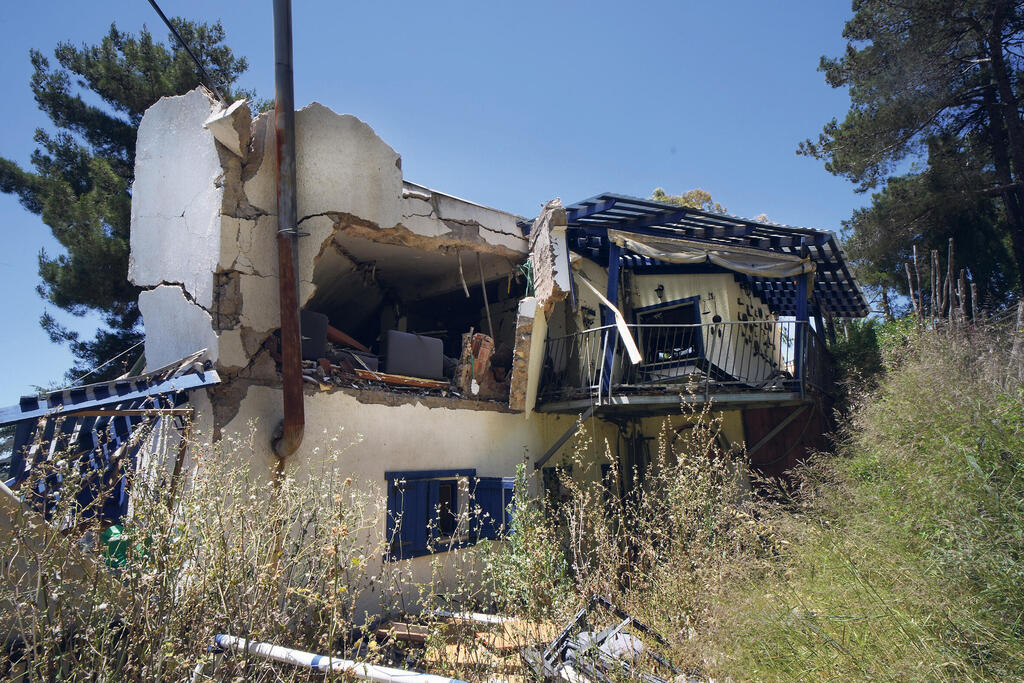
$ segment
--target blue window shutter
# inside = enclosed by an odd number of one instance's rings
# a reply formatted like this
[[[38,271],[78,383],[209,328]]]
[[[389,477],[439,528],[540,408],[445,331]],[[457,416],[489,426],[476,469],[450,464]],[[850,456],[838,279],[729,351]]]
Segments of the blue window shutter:
[[[478,538],[496,539],[501,535],[507,533],[511,517],[509,509],[513,501],[513,478],[482,477],[477,479],[474,494],[474,508],[477,512],[474,529]]]
[[[431,480],[427,482],[428,486],[428,492],[425,523],[424,521],[425,544],[436,538],[439,534],[439,523],[438,516],[439,494],[440,482],[436,480]]]
[[[513,519],[515,512],[514,483],[515,481],[514,477],[506,477],[502,479],[502,494],[503,508],[505,516],[505,535],[512,533],[513,525]]]
[[[390,559],[402,559],[424,554],[427,550],[428,490],[428,481],[404,481],[399,479],[389,482],[387,532],[392,548]]]

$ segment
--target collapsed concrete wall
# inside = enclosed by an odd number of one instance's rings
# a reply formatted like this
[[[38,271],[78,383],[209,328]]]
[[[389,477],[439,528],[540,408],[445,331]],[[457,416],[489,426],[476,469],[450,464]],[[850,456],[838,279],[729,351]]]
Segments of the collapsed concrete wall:
[[[530,261],[534,284],[534,296],[522,299],[518,308],[509,403],[510,407],[524,412],[528,418],[535,406],[539,380],[543,369],[545,341],[547,336],[547,323],[556,305],[566,298],[570,290],[571,269],[566,238],[567,216],[559,198],[547,202],[533,224],[529,235]]]
[[[282,404],[275,341],[278,326],[274,128],[271,114],[253,117],[244,102],[225,109],[198,89],[181,97],[163,99],[146,112],[139,130],[136,176],[133,192],[130,279],[143,288],[140,303],[146,329],[146,365],[154,367],[206,347],[222,378],[221,385],[193,395],[198,433],[215,440],[238,435],[246,461],[273,470],[270,433],[279,422]],[[519,296],[512,282],[531,249],[515,216],[403,180],[400,156],[361,121],[314,103],[296,113],[297,204],[298,208],[300,304],[363,332],[369,346],[376,326],[411,330],[417,319],[416,302],[431,302],[439,311],[451,302],[466,309],[458,334],[491,325],[512,341]],[[480,476],[511,476],[518,462],[540,453],[571,418],[545,415],[528,423],[505,406],[451,396],[425,396],[314,384],[306,385],[307,437],[302,448],[287,461],[294,471],[309,474],[328,466],[383,488],[385,471],[461,467],[474,468]],[[339,461],[331,461],[322,435],[340,433],[361,436]],[[429,573],[430,557],[410,560],[417,573]]]
[[[271,113],[253,118],[244,102],[225,109],[199,89],[182,96],[163,99],[146,112],[139,130],[135,185],[133,191],[130,279],[144,289],[139,300],[147,331],[146,356],[149,367],[158,366],[200,348],[207,348],[226,382],[211,396],[218,413],[216,428],[232,417],[248,385],[278,386],[279,378],[273,360],[273,335],[278,326],[274,126]],[[329,313],[341,312],[353,326],[373,319],[387,302],[441,294],[471,284],[491,284],[524,259],[529,248],[514,216],[403,181],[400,156],[361,121],[314,103],[296,113],[297,206],[300,220],[299,261],[300,305]]]

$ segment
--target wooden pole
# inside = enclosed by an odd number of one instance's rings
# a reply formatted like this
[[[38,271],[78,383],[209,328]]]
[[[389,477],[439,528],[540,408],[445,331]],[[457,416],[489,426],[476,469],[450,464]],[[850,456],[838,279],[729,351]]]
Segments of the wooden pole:
[[[951,237],[948,243],[947,266],[944,300],[944,305],[943,309],[947,318],[952,316],[952,300],[954,272],[954,243]]]
[[[495,338],[492,321],[486,290],[486,283],[482,266],[482,260],[479,252],[477,252],[477,262],[480,280],[480,284],[482,289],[484,305],[488,324],[489,333],[492,340],[495,340]]]
[[[975,282],[970,282],[971,308],[971,318],[972,324],[977,324],[977,287]]]
[[[967,324],[967,271],[965,268],[961,268],[961,276],[959,276],[959,281],[956,285],[956,296],[959,300],[959,311],[961,311],[961,321]]]
[[[918,296],[919,301],[918,306],[919,317],[923,319],[925,313],[924,309],[923,292],[921,281],[916,245],[914,245],[912,249],[912,253],[914,265],[914,271],[916,276],[916,280]]]
[[[915,298],[913,279],[909,264],[904,263],[907,278],[910,297],[915,314],[919,317],[920,313],[917,302]]]
[[[1016,319],[1013,335],[1013,343],[1011,351],[1011,360],[1019,378],[1021,374],[1022,346],[1022,339],[1024,339],[1024,299],[1021,299],[1018,304]]]

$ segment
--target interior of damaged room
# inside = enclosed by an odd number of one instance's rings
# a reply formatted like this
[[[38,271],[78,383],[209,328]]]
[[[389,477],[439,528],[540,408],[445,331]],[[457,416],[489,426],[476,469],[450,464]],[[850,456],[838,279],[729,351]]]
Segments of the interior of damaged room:
[[[357,266],[351,276],[321,288],[302,312],[304,375],[323,386],[372,383],[380,388],[446,392],[459,397],[508,402],[517,315],[521,298],[532,295],[532,274],[529,260],[518,260],[456,248],[430,252],[411,247],[380,244],[363,239],[336,240],[331,248]],[[329,273],[331,258],[321,260],[319,267]]]

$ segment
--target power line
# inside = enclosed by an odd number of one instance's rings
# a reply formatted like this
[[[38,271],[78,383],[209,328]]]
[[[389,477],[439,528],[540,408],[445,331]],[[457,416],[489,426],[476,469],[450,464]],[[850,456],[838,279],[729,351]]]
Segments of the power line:
[[[124,351],[118,354],[112,358],[100,364],[74,380],[71,386],[77,385],[80,381],[116,360],[125,355],[144,343],[144,340],[133,345]]]
[[[218,99],[220,102],[226,102],[224,97],[200,61],[192,51],[188,45],[154,0],[148,0],[150,4],[194,62],[200,71],[206,84]]]

